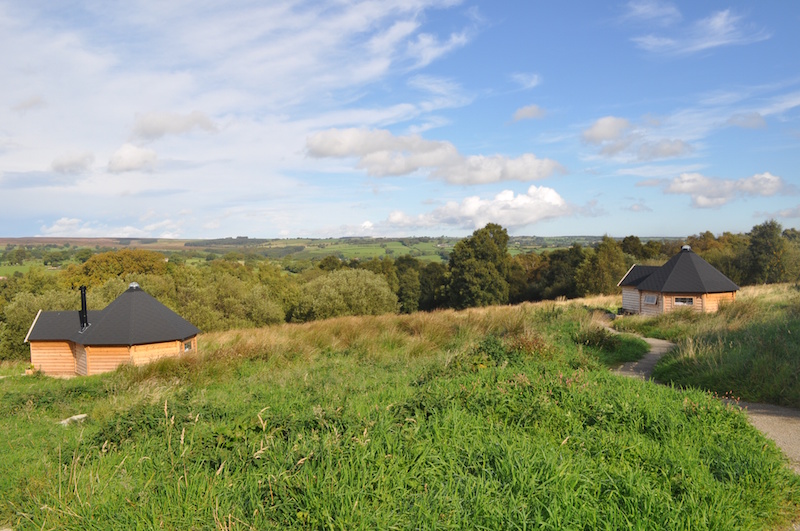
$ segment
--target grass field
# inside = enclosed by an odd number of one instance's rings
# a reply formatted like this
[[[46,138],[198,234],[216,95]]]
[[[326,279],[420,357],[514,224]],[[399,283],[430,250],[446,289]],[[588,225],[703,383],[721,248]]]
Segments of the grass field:
[[[753,402],[763,402],[800,408],[800,291],[795,284],[744,287],[735,302],[723,307],[715,314],[701,314],[688,311],[653,318],[629,317],[615,321],[615,328],[676,341],[679,348],[659,361],[653,376],[659,381],[685,387],[695,387]]]
[[[0,520],[18,529],[287,529],[327,528],[342,529],[773,529],[799,516],[800,479],[790,471],[776,447],[747,423],[743,414],[700,391],[682,392],[612,375],[605,365],[643,354],[642,342],[629,336],[611,336],[594,322],[592,310],[578,304],[546,303],[455,312],[343,319],[203,335],[200,355],[119,370],[106,375],[65,380],[10,375],[0,380]],[[85,422],[62,427],[58,421],[79,413],[89,414]],[[12,375],[21,365],[0,367]],[[590,308],[607,306],[605,300],[589,303]]]

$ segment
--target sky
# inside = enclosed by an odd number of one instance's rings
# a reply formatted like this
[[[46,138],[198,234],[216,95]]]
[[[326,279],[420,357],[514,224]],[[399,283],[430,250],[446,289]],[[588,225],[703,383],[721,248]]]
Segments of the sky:
[[[491,222],[501,224],[512,235],[686,236],[703,232],[745,232],[771,218],[788,228],[800,224],[800,2],[701,1],[367,0],[125,0],[0,0],[0,235],[8,237],[269,238],[372,236],[465,236]]]

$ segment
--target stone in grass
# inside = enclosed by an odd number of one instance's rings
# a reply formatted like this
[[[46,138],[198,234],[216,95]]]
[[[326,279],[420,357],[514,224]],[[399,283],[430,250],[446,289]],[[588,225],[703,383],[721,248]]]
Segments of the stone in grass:
[[[78,414],[63,420],[59,422],[62,426],[67,426],[73,422],[78,422],[82,421],[87,418],[88,414]]]

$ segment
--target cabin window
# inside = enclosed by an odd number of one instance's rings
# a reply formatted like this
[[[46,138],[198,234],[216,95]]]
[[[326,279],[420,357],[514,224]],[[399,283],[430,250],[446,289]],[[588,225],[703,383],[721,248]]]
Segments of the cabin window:
[[[658,302],[658,296],[656,295],[645,295],[644,299],[644,303],[650,305],[656,305]]]
[[[184,343],[184,351],[187,352],[192,350],[192,342],[190,341]]]
[[[691,297],[675,297],[674,304],[677,306],[693,306],[693,301],[695,300]]]

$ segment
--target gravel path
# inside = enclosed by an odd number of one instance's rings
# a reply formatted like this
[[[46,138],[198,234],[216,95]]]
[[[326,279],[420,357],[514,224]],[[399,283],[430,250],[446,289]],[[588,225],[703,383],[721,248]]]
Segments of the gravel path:
[[[788,458],[795,472],[800,473],[800,410],[766,404],[739,402],[738,406],[744,410],[750,423],[768,437],[773,440]],[[613,370],[617,374],[649,381],[655,365],[661,357],[675,347],[673,343],[664,340],[649,338],[642,338],[650,345],[651,349],[641,360],[634,362],[628,362]]]

